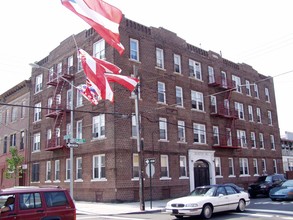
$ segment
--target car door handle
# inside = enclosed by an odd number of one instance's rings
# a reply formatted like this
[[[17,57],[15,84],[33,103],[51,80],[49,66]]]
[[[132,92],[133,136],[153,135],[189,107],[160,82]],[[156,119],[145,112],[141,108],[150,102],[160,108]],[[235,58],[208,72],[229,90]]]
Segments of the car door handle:
[[[40,213],[45,211],[43,210],[37,210],[36,212]]]

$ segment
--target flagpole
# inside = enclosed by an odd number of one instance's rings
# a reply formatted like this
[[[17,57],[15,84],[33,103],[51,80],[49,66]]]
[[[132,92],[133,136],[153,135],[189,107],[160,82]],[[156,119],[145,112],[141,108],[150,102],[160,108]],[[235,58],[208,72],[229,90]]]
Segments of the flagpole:
[[[140,129],[139,110],[139,89],[140,83],[138,83],[135,90],[136,97],[135,100],[135,116],[136,122],[137,148],[139,160],[138,168],[139,170],[139,192],[140,206],[140,210],[143,211],[145,210],[144,191],[144,178],[142,169],[143,167],[144,162],[143,159],[143,149],[141,145]],[[133,66],[135,75],[137,78],[137,74],[135,66]]]

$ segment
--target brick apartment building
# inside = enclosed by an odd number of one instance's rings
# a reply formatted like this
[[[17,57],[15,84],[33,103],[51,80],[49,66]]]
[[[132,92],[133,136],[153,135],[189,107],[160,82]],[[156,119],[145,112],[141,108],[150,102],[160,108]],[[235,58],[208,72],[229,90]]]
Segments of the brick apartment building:
[[[285,132],[285,136],[281,138],[282,155],[283,159],[283,166],[284,172],[290,171],[291,175],[291,179],[293,176],[293,140],[293,133],[291,132]]]
[[[24,106],[30,105],[30,80],[24,80],[7,91],[0,95],[0,103],[1,101],[0,110],[0,153],[0,188],[11,187],[15,185],[24,185],[26,177],[26,163],[28,159],[25,148],[26,149],[28,145],[29,127],[29,109]],[[7,168],[6,158],[11,158],[10,150],[11,146],[17,148],[19,155],[24,157],[25,159],[24,163],[22,167],[24,172],[16,184],[14,179],[7,179],[5,176],[5,172]]]
[[[125,53],[121,56],[91,29],[83,31],[73,37],[68,37],[46,57],[37,63],[44,68],[32,68],[32,82],[31,105],[36,107],[30,111],[31,134],[29,174],[28,185],[54,184],[69,188],[70,176],[70,159],[69,150],[66,146],[66,138],[73,130],[73,137],[83,141],[74,151],[74,198],[78,200],[99,201],[134,201],[139,199],[138,157],[137,151],[134,95],[118,84],[111,84],[114,92],[114,103],[102,100],[96,107],[83,99],[76,89],[71,93],[69,81],[77,86],[85,83],[85,76],[78,59],[75,44],[94,56],[105,59],[121,68],[124,75],[136,74],[140,79],[139,107],[144,159],[151,158],[155,159],[152,183],[152,199],[163,199],[184,195],[197,186],[205,184],[232,182],[246,187],[260,175],[283,172],[279,130],[273,79],[260,74],[247,64],[237,64],[224,58],[212,51],[207,51],[189,44],[174,33],[163,28],[147,27],[125,18],[120,25],[121,41],[125,48]],[[150,184],[147,170],[144,165],[144,187],[145,199],[150,199]],[[74,96],[74,127],[70,127],[70,96]]]

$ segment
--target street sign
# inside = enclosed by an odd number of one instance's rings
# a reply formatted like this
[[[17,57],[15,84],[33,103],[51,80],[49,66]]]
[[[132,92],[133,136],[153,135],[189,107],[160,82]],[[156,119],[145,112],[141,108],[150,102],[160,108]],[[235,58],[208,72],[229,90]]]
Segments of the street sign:
[[[64,135],[64,138],[62,139],[66,140],[71,138],[71,135]]]
[[[85,143],[87,141],[84,139],[75,139],[75,142],[81,144],[81,143]]]
[[[67,143],[67,147],[72,148],[76,148],[80,145],[77,143]]]
[[[145,162],[148,164],[151,163],[149,164],[155,163],[155,159],[153,158],[148,158],[146,160],[145,158]]]
[[[155,172],[155,167],[153,163],[148,163],[145,170],[148,177],[151,178],[154,176]]]

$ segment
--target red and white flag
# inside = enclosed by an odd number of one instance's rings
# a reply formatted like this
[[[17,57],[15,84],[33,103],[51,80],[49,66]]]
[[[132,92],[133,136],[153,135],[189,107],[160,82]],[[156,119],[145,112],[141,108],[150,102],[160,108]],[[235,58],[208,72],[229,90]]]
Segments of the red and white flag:
[[[102,69],[103,67],[104,73],[112,73],[117,74],[121,73],[122,70],[117,66],[111,63],[104,60],[93,57],[93,59],[95,59],[97,63],[101,66]]]
[[[102,38],[104,38],[106,42],[117,50],[121,55],[124,51],[124,48],[120,41],[119,26],[123,16],[121,11],[117,8],[107,3],[102,0],[61,0],[61,3],[70,10],[81,18],[96,30],[98,34],[100,34]]]
[[[125,87],[132,92],[135,88],[137,85],[139,81],[137,78],[135,78],[127,76],[117,74],[113,74],[105,73],[105,75],[108,81],[111,82],[115,82]]]
[[[77,87],[77,88],[82,95],[89,101],[94,105],[98,105],[98,95],[96,91],[95,92],[94,88],[85,84],[83,84]]]
[[[112,103],[113,101],[113,92],[110,86],[108,81],[105,76],[105,72],[103,67],[96,61],[97,60],[88,54],[88,53],[81,49],[79,49],[79,52],[84,72],[91,85],[94,89],[100,96],[102,99],[106,99],[111,101]]]

